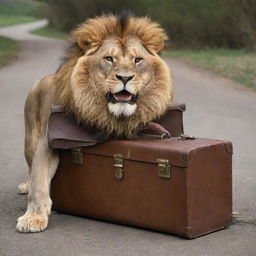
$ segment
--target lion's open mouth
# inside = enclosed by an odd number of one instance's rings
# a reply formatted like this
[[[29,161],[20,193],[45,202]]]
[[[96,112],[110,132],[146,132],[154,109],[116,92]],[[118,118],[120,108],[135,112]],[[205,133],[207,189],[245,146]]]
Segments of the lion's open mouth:
[[[108,102],[115,103],[124,103],[135,104],[137,99],[137,95],[134,95],[125,90],[123,90],[117,93],[113,94],[110,92],[107,93],[106,96]]]

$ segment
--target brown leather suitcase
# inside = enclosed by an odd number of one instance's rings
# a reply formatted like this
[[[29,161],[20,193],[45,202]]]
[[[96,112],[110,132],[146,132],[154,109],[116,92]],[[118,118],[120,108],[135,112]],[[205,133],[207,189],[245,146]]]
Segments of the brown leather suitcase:
[[[224,141],[197,138],[191,139],[174,137],[166,140],[115,140],[89,147],[70,150],[60,150],[60,163],[51,187],[51,197],[53,201],[53,209],[61,212],[140,227],[174,234],[187,238],[194,238],[226,227],[232,218],[232,143]]]

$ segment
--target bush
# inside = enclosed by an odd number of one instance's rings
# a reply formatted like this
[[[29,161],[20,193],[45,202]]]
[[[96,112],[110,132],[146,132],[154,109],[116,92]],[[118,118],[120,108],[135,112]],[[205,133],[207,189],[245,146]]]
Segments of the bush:
[[[43,4],[33,0],[0,0],[0,14],[4,15],[17,16],[31,16],[35,17],[39,16],[39,13],[42,13],[42,7],[46,6],[44,5]]]
[[[225,0],[223,4],[225,11],[225,16],[227,23],[223,23],[225,32],[229,36],[231,43],[238,47],[244,47],[250,50],[256,50],[256,4],[255,0]]]
[[[63,31],[68,31],[73,28],[76,24],[80,23],[86,19],[104,13],[117,13],[127,8],[136,15],[147,15],[160,22],[167,31],[174,46],[179,47],[201,48],[208,47],[225,47],[238,48],[245,47],[249,49],[255,49],[256,13],[256,7],[255,0],[178,0],[123,0],[121,1],[113,0],[40,0],[48,3],[48,17],[50,21],[50,26]]]

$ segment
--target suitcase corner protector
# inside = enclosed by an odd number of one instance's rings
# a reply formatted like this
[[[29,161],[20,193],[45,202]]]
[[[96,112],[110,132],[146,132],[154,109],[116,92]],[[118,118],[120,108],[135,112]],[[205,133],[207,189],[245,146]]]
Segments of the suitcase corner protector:
[[[233,144],[231,142],[227,141],[225,143],[226,151],[232,155],[233,153]]]
[[[178,233],[179,236],[187,239],[192,239],[196,237],[197,237],[195,233],[195,232],[194,228],[193,228],[189,226],[188,227],[184,227],[181,229],[180,230]]]

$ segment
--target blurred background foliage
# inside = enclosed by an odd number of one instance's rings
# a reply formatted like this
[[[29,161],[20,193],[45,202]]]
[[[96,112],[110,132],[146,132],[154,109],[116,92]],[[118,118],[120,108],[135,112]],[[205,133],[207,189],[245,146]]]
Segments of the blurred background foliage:
[[[77,24],[83,21],[87,18],[104,13],[117,13],[125,9],[130,11],[136,15],[147,15],[160,22],[167,31],[173,45],[177,47],[188,47],[193,48],[212,47],[245,48],[251,50],[256,48],[256,0],[161,0],[99,0],[38,0],[48,4],[47,15],[50,22],[50,26],[62,31],[68,31],[73,28]]]
[[[42,6],[43,5],[38,2],[33,0],[0,0],[0,14],[3,14],[17,16],[38,16],[40,13],[40,9],[38,8]]]
[[[106,13],[111,13],[115,14],[125,10],[131,11],[135,15],[139,16],[146,15],[159,22],[166,30],[170,39],[167,43],[167,50],[163,53],[172,57],[182,58],[194,64],[212,71],[252,87],[256,88],[256,0],[0,0],[0,27],[3,26],[32,21],[39,18],[47,18],[49,21],[49,27],[44,27],[32,32],[35,34],[62,39],[68,38],[68,32],[78,24],[89,18]],[[0,36],[0,65],[8,62],[14,55],[18,48],[17,42]]]
[[[0,0],[0,26],[4,26],[17,24],[20,23],[33,21],[40,17],[45,17],[46,14],[47,4],[41,3],[37,1],[33,0]]]
[[[210,48],[214,47],[223,48],[245,48],[249,50],[256,50],[256,0],[0,0],[0,26],[6,20],[4,15],[18,16],[29,21],[33,17],[48,17],[50,28],[65,32],[69,31],[84,20],[105,13],[117,13],[123,10],[128,10],[138,16],[147,15],[158,22],[165,28],[169,35],[172,46],[180,48],[188,47],[192,49]]]

